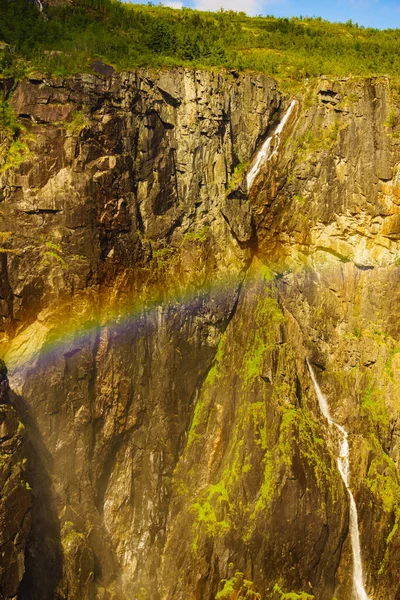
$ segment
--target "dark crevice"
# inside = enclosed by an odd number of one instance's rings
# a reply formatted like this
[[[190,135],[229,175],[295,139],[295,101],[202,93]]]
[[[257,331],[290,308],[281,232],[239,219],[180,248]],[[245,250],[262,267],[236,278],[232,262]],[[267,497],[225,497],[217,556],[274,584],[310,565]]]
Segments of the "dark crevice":
[[[171,236],[174,231],[182,225],[185,215],[183,212],[182,214],[177,217],[166,232],[165,234],[165,238],[167,239]]]
[[[144,224],[143,217],[141,213],[140,206],[139,204],[136,204],[136,215],[138,228],[140,232],[140,233],[144,234],[145,230]]]
[[[327,97],[332,98],[336,97],[338,95],[337,92],[336,92],[332,90],[321,90],[317,93],[322,97],[327,96]]]
[[[235,199],[246,201],[248,200],[248,195],[243,186],[243,181],[240,185],[228,193],[227,198],[228,200]]]
[[[35,209],[21,211],[27,214],[59,214],[63,212],[62,209],[43,209],[37,208]]]
[[[104,463],[102,472],[96,483],[96,506],[100,514],[102,514],[104,506],[104,499],[108,484],[116,459],[119,450],[125,438],[126,431],[113,438],[107,457]]]
[[[360,270],[365,271],[370,270],[374,270],[374,266],[370,265],[364,265],[356,264],[355,262],[355,267]]]
[[[225,222],[226,222],[233,237],[241,249],[254,248],[256,247],[256,237],[255,232],[254,221],[252,218],[252,233],[249,239],[245,241],[241,241],[238,237],[230,224],[229,220],[221,210],[220,212]]]

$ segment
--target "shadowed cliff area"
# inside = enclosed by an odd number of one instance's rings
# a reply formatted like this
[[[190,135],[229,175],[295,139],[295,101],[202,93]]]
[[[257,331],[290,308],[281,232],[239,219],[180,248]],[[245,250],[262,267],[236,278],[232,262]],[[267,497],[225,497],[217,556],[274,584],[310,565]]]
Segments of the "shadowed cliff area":
[[[34,417],[28,406],[21,397],[11,393],[9,399],[10,403],[15,409],[25,429],[25,450],[27,477],[32,496],[31,511],[31,526],[28,539],[26,541],[25,564],[22,570],[23,576],[18,591],[18,597],[22,599],[49,599],[56,598],[56,588],[62,574],[62,556],[60,538],[60,526],[51,490],[51,457],[42,439]]]

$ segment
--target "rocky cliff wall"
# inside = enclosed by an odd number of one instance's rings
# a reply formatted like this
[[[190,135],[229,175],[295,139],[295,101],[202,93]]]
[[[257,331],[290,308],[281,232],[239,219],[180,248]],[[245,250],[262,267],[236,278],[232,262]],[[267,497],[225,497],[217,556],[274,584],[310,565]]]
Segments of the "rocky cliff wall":
[[[24,428],[12,406],[1,404],[0,409],[0,552],[1,559],[0,568],[0,596],[3,600],[7,600],[16,597],[24,571],[25,561],[25,550],[31,526],[30,513],[32,501],[31,487],[28,481],[26,450],[24,446]]]
[[[113,74],[109,77],[82,76],[67,80],[27,79],[16,86],[10,100],[23,125],[26,148],[17,164],[1,171],[3,243],[1,291],[2,349],[10,369],[12,399],[30,438],[28,457],[33,494],[32,529],[26,552],[26,566],[18,597],[22,599],[202,599],[243,597],[281,598],[292,591],[323,600],[352,598],[352,562],[348,528],[348,497],[336,465],[336,446],[321,415],[305,361],[311,358],[335,419],[349,430],[352,487],[358,507],[367,590],[377,599],[400,597],[396,573],[400,553],[398,465],[398,319],[396,313],[399,245],[397,187],[398,141],[395,125],[385,125],[393,107],[388,80],[322,81],[299,97],[299,106],[283,133],[279,152],[263,167],[249,194],[242,178],[258,146],[280,121],[290,99],[279,94],[273,81],[265,76],[180,70]]]

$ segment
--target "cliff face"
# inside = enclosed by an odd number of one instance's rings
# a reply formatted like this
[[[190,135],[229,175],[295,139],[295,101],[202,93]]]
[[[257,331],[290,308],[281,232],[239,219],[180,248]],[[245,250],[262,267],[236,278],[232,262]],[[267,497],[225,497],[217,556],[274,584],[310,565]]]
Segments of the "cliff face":
[[[321,82],[303,96],[283,131],[278,152],[262,168],[249,194],[243,177],[256,150],[277,125],[290,103],[265,76],[180,70],[113,74],[107,77],[81,76],[66,80],[24,80],[17,85],[10,100],[23,125],[25,149],[13,165],[6,162],[0,175],[3,240],[1,289],[2,350],[10,370],[11,400],[27,430],[29,478],[33,491],[32,526],[18,598],[86,600],[221,598],[284,598],[289,591],[324,600],[352,598],[352,553],[349,535],[349,498],[337,467],[337,443],[322,417],[305,359],[311,359],[333,415],[350,433],[350,484],[358,508],[366,587],[375,600],[400,597],[396,574],[400,558],[399,515],[398,341],[400,324],[395,311],[399,272],[398,140],[394,123],[384,125],[393,109],[387,80]]]
[[[16,597],[21,579],[24,573],[25,549],[30,529],[31,488],[27,480],[26,465],[27,461],[24,449],[24,428],[18,420],[16,412],[12,407],[1,404],[0,409],[0,546],[1,557],[0,572],[0,597],[5,600]]]

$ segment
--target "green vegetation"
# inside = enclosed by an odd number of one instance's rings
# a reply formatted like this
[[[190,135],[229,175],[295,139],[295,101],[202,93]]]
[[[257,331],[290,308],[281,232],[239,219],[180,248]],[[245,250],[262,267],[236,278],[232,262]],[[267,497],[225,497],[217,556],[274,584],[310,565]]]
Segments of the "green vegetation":
[[[318,487],[320,498],[319,509],[324,513],[327,490],[337,499],[339,477],[335,460],[329,455],[317,421],[305,404],[299,405],[294,351],[282,339],[282,327],[285,317],[271,285],[272,271],[261,264],[253,278],[260,283],[254,288],[254,299],[251,305],[251,327],[243,340],[234,340],[230,330],[222,336],[215,357],[197,400],[185,452],[174,474],[174,486],[184,511],[189,509],[190,523],[189,541],[192,557],[200,557],[210,540],[220,541],[232,536],[248,544],[277,505],[284,488],[282,484],[290,476],[294,459],[300,460],[313,489]],[[237,585],[236,576],[222,581],[216,600],[256,599],[255,592]],[[284,599],[305,599],[312,597],[290,592]],[[232,368],[236,366],[235,378],[231,384]],[[229,422],[229,438],[225,435]]]
[[[2,98],[0,98],[0,131],[2,137],[8,135],[11,137],[14,137],[19,134],[20,130],[20,125],[9,103]]]
[[[242,375],[245,387],[251,386],[260,374],[265,356],[268,351],[272,350],[276,342],[276,332],[279,331],[279,325],[285,322],[285,318],[279,305],[275,298],[266,295],[260,298],[256,308],[255,319],[257,327],[254,333],[254,338],[243,359],[242,371]],[[266,322],[271,326],[267,330],[262,328]],[[269,277],[267,273],[264,277]]]
[[[376,436],[371,434],[368,439],[369,447],[372,449],[374,457],[370,464],[365,482],[375,498],[379,500],[383,510],[386,514],[389,521],[388,526],[390,530],[386,538],[385,543],[386,547],[384,556],[379,567],[378,575],[382,575],[385,571],[390,559],[390,554],[394,540],[398,541],[398,536],[400,517],[400,487],[396,464],[381,447],[381,444]],[[392,520],[394,517],[394,524]]]
[[[12,167],[17,167],[27,156],[29,152],[29,149],[26,143],[23,142],[18,139],[13,139],[6,152],[4,161],[0,168],[0,172]]]
[[[46,241],[45,244],[45,249],[43,253],[42,264],[45,265],[49,265],[54,260],[58,262],[62,267],[66,267],[68,262],[62,257],[63,251],[61,246],[57,244],[50,241]]]
[[[264,471],[264,479],[261,485],[260,492],[253,511],[250,516],[251,527],[259,512],[267,511],[273,499],[278,496],[276,479],[283,466],[290,468],[292,464],[295,440],[301,456],[309,467],[318,487],[322,490],[329,486],[334,502],[336,497],[336,468],[334,462],[329,460],[324,450],[324,441],[318,437],[318,424],[311,414],[307,409],[283,407],[278,443],[273,452],[267,451],[263,459]]]
[[[203,414],[206,408],[209,397],[209,391],[212,387],[217,379],[220,375],[220,369],[224,354],[224,350],[226,335],[223,334],[219,342],[215,358],[204,383],[204,395],[198,399],[195,408],[192,422],[188,436],[187,447],[189,448],[198,437],[196,430],[198,426],[202,423],[203,418]]]
[[[245,172],[247,168],[247,163],[239,163],[234,169],[229,182],[227,185],[227,190],[228,192],[234,189],[240,185],[245,174]]]
[[[352,397],[357,389],[357,399],[360,403],[360,423],[362,423],[364,448],[360,454],[369,457],[366,476],[362,478],[370,493],[370,506],[373,506],[376,517],[376,526],[380,527],[385,541],[385,551],[379,565],[378,574],[384,575],[392,554],[397,549],[399,538],[400,508],[400,488],[397,465],[391,456],[391,443],[388,437],[393,426],[392,415],[396,413],[398,402],[397,357],[400,351],[396,341],[387,333],[379,329],[377,325],[370,323],[368,328],[355,327],[349,334],[351,339],[360,343],[367,348],[374,348],[378,359],[375,374],[359,365],[350,371],[339,371],[334,374],[344,396]]]
[[[63,75],[89,70],[93,60],[100,59],[118,69],[130,69],[142,66],[171,66],[178,65],[258,70],[288,81],[299,81],[324,74],[329,76],[389,74],[396,77],[400,71],[400,30],[381,31],[352,24],[330,23],[319,18],[315,19],[299,17],[277,19],[271,16],[250,18],[242,12],[224,11],[209,13],[186,8],[179,10],[153,5],[124,4],[116,0],[74,0],[64,6],[50,7],[41,13],[25,0],[0,0],[0,49],[0,73],[19,77],[29,72],[40,70],[46,75]]]
[[[81,111],[75,111],[70,122],[66,124],[66,131],[72,135],[77,135],[81,131],[89,124],[89,120],[87,116]]]
[[[398,118],[397,111],[393,108],[391,108],[389,112],[385,123],[385,127],[392,129],[396,126],[398,122]]]
[[[376,455],[371,462],[365,481],[374,496],[380,499],[382,504],[383,510],[387,513],[391,513],[400,509],[400,488],[397,473],[396,466],[394,462],[382,449],[378,440],[374,436],[370,436],[370,445],[374,448]]]
[[[199,242],[204,243],[208,238],[210,230],[210,226],[205,226],[200,229],[196,231],[194,230],[190,230],[184,234],[184,240],[186,241]]]
[[[310,130],[297,141],[297,152],[298,156],[301,160],[305,160],[311,153],[322,151],[328,151],[332,149],[338,140],[338,135],[340,130],[339,125],[339,121],[335,120],[329,127],[315,131]]]
[[[332,484],[335,480],[336,466],[330,461],[324,452],[325,444],[324,440],[318,436],[318,423],[310,412],[304,408],[292,409],[286,409],[282,416],[281,431],[279,443],[283,461],[289,465],[291,461],[292,446],[291,442],[294,436],[298,441],[298,446],[300,454],[311,467],[316,483],[322,491],[327,482],[331,483],[331,493],[334,500],[336,496],[336,489]]]
[[[244,574],[240,572],[236,572],[232,578],[223,580],[219,583],[224,587],[215,595],[215,600],[261,600],[261,595],[253,590],[254,585],[252,581],[244,579]]]
[[[360,99],[358,95],[353,93],[348,95],[338,104],[338,108],[342,110],[345,110],[355,105],[359,102]]]
[[[309,594],[305,592],[298,592],[300,593],[293,592],[285,593],[283,592],[278,584],[275,584],[274,589],[273,587],[273,592],[277,594],[280,594],[280,600],[313,600],[314,596]]]
[[[22,162],[29,151],[27,146],[22,138],[24,131],[16,117],[9,102],[5,100],[0,94],[0,173],[11,167],[17,166]]]
[[[195,515],[197,525],[204,524],[206,533],[214,538],[224,534],[230,529],[230,524],[224,519],[219,519],[220,507],[224,510],[224,506],[230,506],[228,494],[224,484],[220,483],[216,485],[210,485],[207,490],[206,497],[203,501],[195,503],[191,506],[191,510]],[[196,550],[197,536],[192,545],[192,550]]]
[[[384,400],[384,395],[381,389],[370,384],[365,390],[361,400],[361,407],[366,413],[372,424],[377,425],[381,424],[383,427],[387,427],[389,421]]]
[[[152,251],[154,261],[154,265],[157,272],[165,273],[167,267],[169,267],[174,264],[175,264],[178,258],[178,252],[177,248],[170,246],[166,246]]]
[[[264,467],[264,477],[254,509],[251,515],[251,519],[253,522],[259,513],[268,510],[277,491],[277,480],[278,468],[280,461],[280,457],[273,458],[273,453],[270,451],[265,454],[262,462]],[[252,532],[252,527],[253,523],[252,522],[248,533]]]

